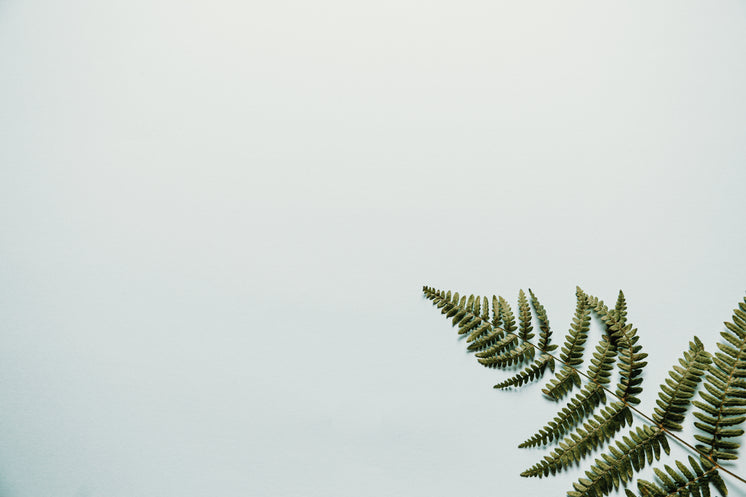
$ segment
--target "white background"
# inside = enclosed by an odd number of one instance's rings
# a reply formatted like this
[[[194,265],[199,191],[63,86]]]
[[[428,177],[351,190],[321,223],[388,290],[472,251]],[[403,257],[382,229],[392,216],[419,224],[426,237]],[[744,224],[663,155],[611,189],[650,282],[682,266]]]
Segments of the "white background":
[[[576,284],[612,304],[622,287],[649,359],[644,399],[649,410],[665,371],[696,333],[710,349],[746,288],[744,209],[746,141],[746,6],[743,1],[512,2],[304,1],[4,0],[0,2],[0,495],[10,497],[296,496],[301,497],[563,495],[577,474],[569,471],[556,481],[522,479],[516,475],[542,455],[514,446],[553,415],[536,384],[522,392],[495,392],[490,387],[506,374],[478,367],[448,324],[420,295],[423,284],[469,293],[500,294],[514,302],[519,289],[531,287],[545,303],[558,340],[568,328]],[[746,495],[735,483],[731,495]]]

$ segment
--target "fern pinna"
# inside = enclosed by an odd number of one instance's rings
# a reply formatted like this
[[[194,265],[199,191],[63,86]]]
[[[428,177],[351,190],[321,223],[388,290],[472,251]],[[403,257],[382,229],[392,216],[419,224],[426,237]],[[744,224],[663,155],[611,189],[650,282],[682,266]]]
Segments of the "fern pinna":
[[[551,419],[518,447],[556,446],[551,452],[520,475],[526,477],[544,477],[553,475],[587,457],[596,450],[604,450],[566,494],[571,497],[600,497],[622,487],[628,496],[710,496],[710,486],[726,496],[727,489],[719,472],[724,472],[745,483],[743,479],[721,465],[719,461],[736,459],[739,444],[735,439],[744,433],[739,427],[746,418],[746,299],[738,304],[714,355],[707,352],[699,339],[694,337],[659,389],[656,406],[649,415],[637,408],[646,356],[638,342],[637,330],[627,320],[627,308],[624,294],[620,291],[614,309],[577,287],[575,314],[561,347],[551,343],[552,333],[546,311],[534,293],[518,292],[517,318],[507,300],[502,297],[465,296],[424,286],[424,295],[448,317],[461,335],[466,335],[467,348],[484,367],[520,370],[494,386],[498,389],[517,388],[541,378],[549,371],[552,376],[541,391],[550,399],[559,402],[574,393]],[[693,451],[687,461],[654,469],[656,483],[637,479],[637,494],[627,487],[637,472],[661,458],[661,452],[669,454],[669,439],[674,439]],[[603,323],[604,331],[586,369],[582,366],[592,315]],[[689,443],[678,435],[691,403],[694,407],[695,442]],[[614,367],[619,372],[616,386],[610,384]],[[534,319],[538,324],[538,340],[534,343]],[[635,414],[644,421],[632,427]],[[691,400],[699,390],[699,400]],[[626,435],[618,435],[626,426]]]

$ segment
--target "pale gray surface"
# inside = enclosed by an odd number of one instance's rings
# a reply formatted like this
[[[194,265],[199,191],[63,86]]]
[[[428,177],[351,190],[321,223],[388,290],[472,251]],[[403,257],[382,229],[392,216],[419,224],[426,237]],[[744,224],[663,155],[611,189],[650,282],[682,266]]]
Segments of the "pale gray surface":
[[[647,399],[694,332],[710,347],[746,289],[743,222],[746,143],[746,6],[742,1],[524,2],[349,2],[43,1],[0,0],[0,323],[0,494],[4,497],[379,496],[536,495],[553,487],[562,496],[575,473],[554,482],[517,477],[540,453],[512,448],[553,412],[534,386],[525,393],[495,393],[490,386],[505,375],[477,367],[445,320],[419,295],[422,284],[515,298],[519,288],[531,287],[542,297],[558,335],[567,330],[577,284],[611,302],[622,287],[653,365],[647,372]]]

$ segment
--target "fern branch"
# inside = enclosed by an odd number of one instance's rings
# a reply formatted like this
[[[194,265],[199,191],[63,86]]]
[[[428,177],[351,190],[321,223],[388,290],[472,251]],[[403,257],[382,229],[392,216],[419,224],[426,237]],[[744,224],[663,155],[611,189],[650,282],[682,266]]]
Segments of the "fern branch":
[[[615,348],[607,337],[603,336],[594,353],[588,375],[591,383],[585,386],[546,426],[523,443],[518,447],[530,447],[540,444],[546,444],[561,437],[593,412],[600,403],[605,403],[605,394],[602,386],[608,383],[616,352]]]
[[[499,389],[503,389],[511,387],[519,387],[526,383],[542,377],[547,367],[554,372],[555,358],[547,353],[557,348],[557,346],[551,343],[551,331],[546,311],[533,292],[529,288],[529,293],[531,297],[531,303],[539,323],[540,334],[539,343],[535,348],[540,355],[530,364],[513,376],[495,385],[494,388]],[[525,306],[521,306],[522,314],[522,323],[527,322],[530,318],[530,310],[525,309]],[[525,300],[525,295],[522,290],[519,295],[519,302],[522,295]]]
[[[575,386],[580,386],[581,382],[576,369],[582,362],[584,347],[590,327],[590,311],[585,296],[579,288],[576,294],[577,301],[575,315],[561,350],[559,361],[563,366],[541,392],[555,400],[559,400],[564,396]]]
[[[544,352],[550,352],[556,349],[558,345],[550,344],[552,332],[550,328],[548,317],[545,309],[530,288],[529,293],[531,297],[531,303],[539,323],[540,335],[538,346],[539,351]]]
[[[494,328],[492,324],[486,323],[479,327],[474,333],[478,335],[474,339],[472,334],[467,339],[467,344],[471,339],[471,343],[467,346],[467,350],[473,352],[482,351],[496,344],[505,337],[504,329]]]
[[[591,307],[607,326],[607,330],[611,335],[612,339],[617,345],[619,352],[620,379],[615,396],[621,400],[630,404],[640,404],[640,399],[636,396],[642,392],[642,377],[643,369],[646,364],[643,360],[647,357],[646,353],[641,352],[642,347],[636,344],[639,338],[631,324],[626,324],[626,305],[621,291],[618,303],[620,310],[610,310],[599,298],[584,294]],[[617,314],[624,317],[617,319]],[[579,287],[578,291],[582,293]]]
[[[664,383],[660,385],[659,398],[656,402],[658,406],[654,410],[652,417],[657,425],[668,430],[680,431],[682,427],[680,423],[684,420],[686,411],[707,366],[711,363],[710,356],[705,350],[700,340],[695,336],[693,340],[689,345],[689,351],[684,353],[684,357],[679,359],[680,366],[674,365]]]
[[[489,358],[508,351],[515,347],[518,343],[518,336],[512,333],[505,333],[503,330],[502,337],[482,350],[474,354],[479,359]]]
[[[636,472],[640,471],[647,464],[652,463],[653,458],[660,460],[661,448],[667,454],[671,453],[665,433],[661,428],[645,425],[631,430],[628,435],[615,443],[616,447],[609,445],[609,452],[602,454],[585,474],[587,478],[581,478],[573,484],[574,490],[567,493],[569,497],[594,497],[607,495],[622,484],[626,484]]]
[[[596,385],[590,384],[585,386],[570,400],[566,406],[561,409],[557,415],[536,433],[520,444],[518,448],[525,448],[540,445],[545,445],[560,438],[577,425],[582,420],[593,412],[598,405],[605,401],[605,395],[602,389]]]
[[[547,366],[549,366],[553,370],[554,360],[550,355],[544,353],[531,364],[515,375],[493,386],[494,389],[505,389],[511,387],[519,387],[542,376]]]
[[[491,355],[487,357],[482,356],[483,353],[478,353],[478,362],[484,366],[495,368],[504,368],[516,364],[521,364],[527,360],[531,360],[534,356],[535,352],[534,346],[528,342],[524,342],[516,347],[512,347],[498,355]],[[511,339],[511,344],[516,344],[518,340],[517,335],[508,335],[506,339]]]
[[[660,386],[658,405],[652,417],[656,426],[645,425],[642,429],[653,439],[658,440],[658,435],[653,436],[654,432],[660,434],[663,446],[668,454],[666,436],[678,437],[672,434],[672,430],[681,430],[680,424],[704,372],[710,361],[710,357],[697,337],[689,345],[689,349],[679,361],[680,366],[675,364],[669,372],[669,378]],[[611,490],[611,482],[615,488],[619,486],[619,478],[625,484],[632,475],[631,467],[638,472],[644,464],[644,460],[640,455],[640,450],[627,443],[630,454],[636,453],[636,459],[630,459],[632,466],[625,463],[609,465],[597,465],[591,468],[591,472],[595,477],[590,485],[582,481],[575,485],[576,490],[590,492],[582,495],[597,495],[595,488],[604,494]],[[637,446],[644,447],[649,464],[653,455],[659,459],[659,449],[656,453],[656,442],[649,446],[648,442],[638,442]],[[626,470],[626,474],[617,470],[621,465]],[[604,460],[609,463],[608,455],[603,455]],[[638,427],[638,437],[642,437]],[[616,456],[615,461],[623,460]]]
[[[632,417],[630,408],[621,402],[613,402],[575,431],[559,443],[559,447],[539,462],[520,474],[525,477],[547,476],[560,470],[581,459],[599,446],[603,445],[617,433],[621,428],[632,423]]]
[[[734,310],[733,323],[725,323],[727,330],[720,335],[729,343],[718,343],[717,345],[721,352],[716,352],[705,379],[704,387],[707,392],[701,391],[699,396],[706,402],[694,401],[694,405],[700,410],[693,412],[700,421],[694,423],[696,427],[704,431],[707,435],[695,434],[695,438],[702,443],[697,445],[697,449],[709,456],[714,463],[719,459],[733,460],[737,458],[736,451],[740,444],[729,439],[742,435],[744,430],[733,427],[746,420],[746,360],[746,299]]]
[[[498,298],[499,311],[505,334],[504,338],[476,354],[479,363],[489,368],[505,368],[509,366],[521,364],[535,357],[535,346],[528,340],[533,339],[530,308],[525,293],[521,290],[519,294],[519,326],[517,326],[514,314],[508,302],[502,297]]]
[[[529,341],[535,336],[531,331],[533,330],[531,309],[527,298],[522,288],[519,292],[518,302],[519,316],[519,336],[522,341]]]
[[[637,487],[642,497],[670,497],[688,495],[710,497],[710,492],[709,488],[711,484],[723,495],[727,495],[727,489],[715,466],[705,460],[699,463],[690,455],[688,459],[690,468],[680,461],[675,461],[678,471],[668,465],[664,466],[665,472],[657,468],[653,468],[660,485],[641,479],[637,481]],[[626,489],[626,496],[631,497],[638,497],[631,491]]]
[[[626,323],[627,313],[627,309],[626,300],[624,294],[620,289],[618,296],[616,304],[614,311],[613,316],[618,323],[623,327]]]

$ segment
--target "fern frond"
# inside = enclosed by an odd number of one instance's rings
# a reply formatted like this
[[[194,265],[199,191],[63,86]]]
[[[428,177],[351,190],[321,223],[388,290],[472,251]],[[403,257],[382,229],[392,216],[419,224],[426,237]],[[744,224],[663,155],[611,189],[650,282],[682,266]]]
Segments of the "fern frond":
[[[492,324],[486,322],[484,330],[475,330],[475,333],[479,332],[479,335],[473,338],[471,335],[467,338],[467,342],[472,341],[467,347],[467,350],[474,352],[482,351],[496,344],[505,337],[505,331],[499,328],[494,328]]]
[[[476,297],[472,294],[467,298],[463,296],[458,305],[459,311],[453,317],[452,324],[457,326],[459,335],[462,335],[467,333],[482,322],[479,310],[480,311],[478,304],[481,301],[481,297]]]
[[[519,292],[518,302],[519,316],[519,338],[523,341],[530,341],[535,335],[531,331],[533,330],[531,309],[524,291],[521,289]]]
[[[525,294],[522,290],[519,295],[519,313],[520,329],[516,325],[516,319],[508,302],[503,297],[493,298],[493,323],[486,320],[487,313],[486,298],[472,295],[468,297],[436,290],[429,287],[422,287],[426,297],[434,302],[448,318],[452,318],[452,324],[457,327],[460,335],[467,334],[468,350],[475,352],[479,363],[489,368],[502,368],[521,364],[534,358],[536,349],[529,341],[532,337],[531,310]],[[498,328],[493,324],[498,322],[504,323],[504,328]]]
[[[714,486],[722,495],[727,495],[727,489],[715,466],[705,460],[698,463],[693,457],[688,456],[689,467],[680,461],[676,461],[677,469],[664,465],[665,472],[657,468],[653,468],[659,483],[655,484],[641,479],[637,481],[637,487],[641,497],[668,497],[679,496],[710,497],[710,485]],[[638,497],[631,491],[627,489],[626,493],[628,497]]]
[[[503,329],[508,333],[515,333],[517,330],[516,322],[514,314],[510,305],[502,296],[499,296],[498,299],[500,311],[500,317],[502,324]]]
[[[577,301],[575,315],[561,350],[560,361],[563,365],[561,369],[542,391],[548,397],[558,400],[568,393],[573,387],[581,384],[576,368],[581,365],[584,348],[590,326],[590,310],[587,304],[586,298],[579,290],[576,294]]]
[[[532,344],[528,342],[524,342],[514,348],[512,348],[498,355],[494,355],[487,357],[479,357],[478,362],[484,366],[494,368],[503,368],[514,365],[519,365],[528,360],[532,360],[535,354],[535,350]],[[509,335],[512,337],[517,341],[517,337],[514,335]]]
[[[709,353],[705,351],[702,342],[695,336],[693,341],[689,343],[689,351],[684,352],[683,358],[678,359],[680,366],[674,365],[664,383],[660,385],[659,398],[656,402],[658,406],[654,410],[652,418],[658,425],[670,431],[679,431],[683,428],[680,423],[685,419],[685,415],[689,405],[690,399],[694,396],[696,389],[702,378],[706,369],[711,362]]]
[[[518,343],[518,336],[512,333],[506,333],[502,332],[503,336],[491,345],[476,353],[475,356],[479,359],[486,359],[512,350]]]
[[[460,334],[465,334],[477,327],[485,321],[481,314],[480,316],[482,297],[471,295],[467,298],[466,296],[459,296],[458,292],[454,293],[441,291],[428,287],[423,287],[423,291],[426,297],[436,305],[447,318],[452,318],[452,324],[458,327]]]
[[[596,385],[586,385],[559,412],[555,417],[536,433],[519,445],[519,448],[531,447],[539,445],[544,445],[562,437],[582,420],[593,412],[597,406],[605,400],[605,395],[603,390]]]
[[[621,399],[630,404],[635,405],[641,403],[638,394],[642,392],[643,370],[648,363],[644,360],[648,354],[641,352],[642,347],[636,344],[639,338],[636,334],[636,329],[632,329],[632,325],[625,325],[618,333],[617,341],[620,345],[618,346],[619,356],[620,382],[615,393]]]
[[[467,343],[470,343],[486,334],[494,328],[494,327],[490,321],[490,309],[487,297],[483,297],[481,306],[476,305],[475,313],[478,314],[480,306],[481,308],[481,315],[478,320],[475,320],[475,325],[470,327],[470,331],[467,338]]]
[[[620,290],[614,309],[610,309],[599,299],[576,288],[577,303],[574,318],[557,359],[551,352],[558,347],[550,343],[551,333],[546,311],[531,290],[519,292],[517,316],[504,298],[492,296],[491,312],[487,297],[462,295],[424,287],[425,294],[466,338],[468,348],[484,366],[503,368],[534,360],[512,377],[497,384],[495,388],[519,387],[542,376],[548,366],[554,372],[554,360],[560,361],[562,366],[542,391],[555,400],[562,398],[575,386],[581,387],[579,392],[542,428],[518,447],[532,447],[558,441],[558,446],[540,461],[520,474],[525,477],[545,477],[574,465],[598,448],[607,447],[567,494],[571,497],[600,497],[628,484],[637,472],[661,457],[661,452],[669,453],[669,437],[698,452],[701,459],[689,458],[689,465],[676,460],[675,465],[653,469],[658,482],[638,481],[637,489],[642,496],[709,496],[711,485],[724,495],[727,491],[719,470],[745,482],[717,461],[736,459],[740,444],[734,440],[745,432],[739,427],[746,419],[746,299],[739,303],[714,354],[707,353],[696,336],[661,385],[653,412],[650,417],[637,409],[647,355],[638,343],[637,329],[627,321],[627,302]],[[592,312],[606,325],[586,372],[580,370]],[[699,443],[695,448],[673,432],[681,430],[690,402],[695,405],[695,427],[702,431],[694,436]],[[613,439],[622,428],[631,424],[633,410],[651,423],[630,429],[627,435]],[[615,360],[618,366],[619,380],[614,391],[607,390]],[[537,316],[539,341],[536,346],[531,343],[534,333],[532,311]],[[704,386],[699,393],[699,400],[691,400],[704,377]],[[605,407],[609,392],[615,399]],[[636,497],[635,493],[625,488],[628,497]],[[582,387],[581,375],[589,380]]]
[[[531,297],[531,303],[539,323],[540,334],[539,335],[539,342],[536,348],[540,354],[535,360],[521,371],[506,380],[505,380],[493,386],[497,389],[503,389],[511,387],[519,387],[526,383],[533,381],[542,377],[547,367],[553,372],[555,365],[555,359],[548,353],[554,350],[557,346],[551,343],[551,332],[546,311],[530,288],[529,293]],[[524,323],[530,322],[531,316],[530,310],[525,303],[525,293],[521,290],[519,294],[519,306],[521,310],[521,325],[523,331]],[[525,340],[528,340],[534,336],[526,334]]]
[[[740,444],[729,439],[742,435],[744,431],[734,427],[746,420],[746,356],[746,298],[734,311],[732,323],[726,322],[727,331],[720,333],[727,343],[717,343],[720,352],[715,353],[705,378],[704,389],[708,392],[700,391],[700,396],[704,402],[694,401],[693,403],[698,409],[693,413],[700,421],[693,424],[706,433],[706,435],[694,434],[695,438],[701,443],[696,448],[716,461],[720,459],[732,460],[737,458],[737,450]]]
[[[548,317],[545,309],[530,288],[529,293],[531,297],[531,303],[539,323],[539,328],[540,330],[538,348],[541,352],[550,352],[556,349],[558,345],[550,344],[552,332],[550,328]]]
[[[630,408],[621,402],[614,402],[602,410],[580,428],[565,438],[559,443],[559,447],[541,461],[522,473],[523,477],[547,476],[567,467],[573,463],[580,460],[598,447],[604,445],[620,430],[626,425],[630,425],[633,419]]]
[[[554,366],[554,359],[550,356],[546,354],[541,354],[534,362],[515,375],[493,386],[493,388],[500,389],[505,389],[511,387],[519,387],[526,383],[539,379],[543,374],[548,365],[552,370]]]
[[[493,295],[492,300],[493,318],[490,322],[490,312],[487,297],[483,297],[483,308],[482,323],[470,333],[466,340],[469,344],[468,351],[477,351],[482,350],[492,345],[504,337],[505,333],[500,326],[500,307],[498,298]]]
[[[529,342],[532,337],[532,319],[530,307],[525,294],[521,289],[519,296],[519,326],[516,326],[516,321],[512,310],[506,299],[498,297],[501,317],[505,334],[504,338],[496,342],[492,345],[475,354],[480,364],[492,368],[504,368],[514,365],[519,365],[534,358],[536,348]]]
[[[573,387],[580,387],[582,383],[579,374],[573,369],[564,367],[555,373],[555,377],[550,380],[542,390],[543,393],[554,400],[559,400],[565,396]]]
[[[604,495],[611,491],[611,487],[618,488],[621,482],[626,485],[628,480],[645,465],[645,455],[649,465],[654,457],[659,460],[661,446],[668,454],[667,432],[680,430],[688,406],[704,373],[704,369],[710,364],[710,358],[699,339],[695,336],[688,349],[669,372],[665,383],[661,385],[656,407],[652,419],[658,426],[645,425],[630,432],[629,438],[625,437],[616,443],[618,449],[625,451],[626,456],[620,458],[610,445],[610,453],[604,454],[586,474],[593,484],[587,484],[581,479],[575,486],[576,491],[589,491],[588,495]]]
[[[573,484],[574,490],[567,493],[568,497],[596,497],[606,495],[621,485],[625,485],[633,477],[634,473],[639,471],[647,464],[652,463],[653,459],[660,460],[661,448],[667,454],[671,453],[665,432],[659,428],[645,425],[631,430],[629,434],[616,442],[616,447],[610,444],[608,453],[602,454],[585,474],[586,478],[581,478]]]
[[[492,299],[492,303],[493,317],[492,323],[495,327],[499,327],[502,325],[501,308],[500,303],[500,299],[493,295]]]
[[[610,311],[606,305],[598,298],[584,293],[589,305],[605,324],[613,342],[617,345],[619,356],[620,381],[614,394],[623,401],[633,405],[640,404],[638,394],[642,392],[642,375],[644,367],[648,363],[644,361],[648,354],[641,352],[642,347],[636,343],[640,338],[636,335],[637,330],[630,324],[626,322],[626,302],[621,292],[617,303],[619,310],[615,309]],[[620,318],[616,319],[618,313]]]
[[[588,375],[591,383],[585,386],[547,425],[520,445],[518,447],[529,447],[548,443],[563,436],[576,425],[592,413],[600,403],[605,403],[605,393],[602,385],[608,384],[616,352],[615,348],[607,337],[603,336],[594,353]]]
[[[626,300],[624,294],[620,289],[618,296],[616,304],[613,315],[616,321],[622,326],[626,325],[627,313],[627,309]]]
[[[495,328],[489,321],[489,308],[487,298],[471,296],[467,299],[464,295],[460,297],[458,292],[452,294],[450,291],[446,292],[425,286],[423,292],[426,298],[433,301],[433,305],[439,308],[447,318],[452,318],[452,324],[459,327],[459,334],[469,333],[467,341],[471,342],[494,330]]]

